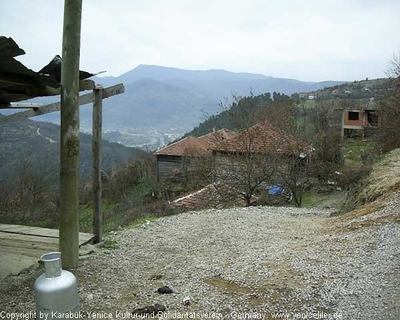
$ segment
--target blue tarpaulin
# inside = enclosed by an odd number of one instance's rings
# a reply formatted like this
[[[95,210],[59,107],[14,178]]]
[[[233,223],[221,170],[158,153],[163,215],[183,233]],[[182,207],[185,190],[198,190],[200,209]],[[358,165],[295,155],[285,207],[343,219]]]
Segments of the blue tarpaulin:
[[[276,185],[272,185],[269,189],[268,193],[270,194],[268,195],[281,195],[284,189],[282,186]]]

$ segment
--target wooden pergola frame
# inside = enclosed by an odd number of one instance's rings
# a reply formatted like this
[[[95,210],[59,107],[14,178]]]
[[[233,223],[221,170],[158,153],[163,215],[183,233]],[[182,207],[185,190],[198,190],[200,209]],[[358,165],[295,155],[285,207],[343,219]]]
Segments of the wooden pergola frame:
[[[110,97],[124,93],[125,89],[122,83],[104,89],[101,85],[95,85],[92,80],[82,80],[80,87],[81,90],[92,90],[91,93],[80,95],[78,101],[79,106],[85,105],[91,103],[93,104],[92,123],[92,135],[93,171],[93,206],[94,210],[93,215],[93,232],[95,236],[95,242],[102,242],[103,233],[103,229],[101,203],[102,188],[101,183],[101,150],[102,128],[102,100]],[[46,105],[31,103],[21,103],[11,103],[7,105],[0,105],[0,109],[11,109],[28,108],[29,110],[13,114],[8,116],[0,117],[0,125],[7,123],[19,121],[61,110],[61,102],[57,102]],[[53,91],[46,95],[58,95],[57,91]]]

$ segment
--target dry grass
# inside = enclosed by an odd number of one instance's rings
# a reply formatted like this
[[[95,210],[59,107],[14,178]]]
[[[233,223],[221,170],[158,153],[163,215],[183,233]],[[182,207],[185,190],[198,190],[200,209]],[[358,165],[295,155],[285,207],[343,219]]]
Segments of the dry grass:
[[[374,201],[382,197],[387,198],[392,192],[400,190],[400,149],[396,149],[389,153],[378,163],[373,166],[373,169],[365,184],[365,186],[358,196],[357,199],[359,203],[369,203]]]
[[[359,218],[365,216],[367,216],[385,207],[385,204],[384,204],[379,201],[375,202],[360,206],[360,207],[346,214],[332,218],[331,222],[332,221],[343,222],[354,220],[355,218]]]
[[[380,162],[374,165],[370,175],[366,180],[363,187],[353,197],[353,203],[357,208],[343,215],[331,218],[324,231],[322,231],[327,233],[334,232],[348,232],[374,226],[378,224],[395,223],[399,223],[399,216],[395,212],[388,210],[379,214],[375,213],[386,208],[389,202],[397,195],[400,190],[400,149],[396,149],[387,154]]]

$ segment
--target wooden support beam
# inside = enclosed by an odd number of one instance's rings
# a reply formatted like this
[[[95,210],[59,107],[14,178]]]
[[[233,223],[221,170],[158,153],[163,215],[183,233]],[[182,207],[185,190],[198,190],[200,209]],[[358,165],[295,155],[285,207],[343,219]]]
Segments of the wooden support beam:
[[[79,132],[79,68],[80,48],[81,30],[82,0],[65,0],[64,5],[63,37],[62,46],[61,85],[61,123],[60,146],[60,217],[59,240],[59,247],[62,257],[62,267],[68,269],[78,267],[79,257],[79,198],[78,194],[79,172],[79,145],[80,141]]]
[[[38,108],[44,105],[41,103],[21,103],[17,102],[19,103],[0,104],[0,109],[23,109]]]
[[[61,93],[61,88],[54,88],[46,86],[47,87],[37,88],[35,92],[35,96],[49,96],[60,95]],[[93,80],[87,79],[85,80],[81,80],[79,83],[79,91],[83,91],[96,89],[95,88],[95,83]]]
[[[39,108],[17,113],[12,115],[0,117],[0,124],[5,123],[19,121],[27,119],[33,117],[58,111],[60,111],[61,107],[61,102],[57,102],[47,105],[43,106]],[[108,98],[112,96],[124,93],[124,84],[118,84],[113,86],[103,89],[103,99]],[[78,102],[80,106],[94,102],[95,98],[94,93],[88,93],[80,96]]]
[[[101,150],[102,128],[102,103],[103,89],[94,89],[95,100],[93,105],[92,128],[92,144],[93,166],[93,209],[94,207],[93,216],[93,232],[95,235],[95,242],[97,243],[102,241],[103,229],[103,221],[101,205],[102,192],[101,175]]]

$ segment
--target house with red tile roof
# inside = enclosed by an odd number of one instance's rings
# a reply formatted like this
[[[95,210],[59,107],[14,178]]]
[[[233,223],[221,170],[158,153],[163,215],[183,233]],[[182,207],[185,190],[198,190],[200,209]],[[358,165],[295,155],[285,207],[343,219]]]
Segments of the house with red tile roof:
[[[170,181],[175,182],[181,182],[188,178],[188,175],[192,174],[202,168],[201,167],[210,165],[212,153],[216,145],[235,136],[236,133],[227,129],[221,129],[199,137],[189,136],[181,140],[164,147],[153,153],[157,159],[157,177],[160,182]]]
[[[301,154],[307,152],[309,146],[296,138],[276,128],[264,121],[257,124],[240,133],[235,132],[225,129],[218,130],[197,138],[190,136],[154,152],[157,158],[157,174],[159,182],[192,182],[199,178],[196,174],[201,175],[204,183],[206,174],[212,180],[213,184],[170,203],[175,206],[187,209],[199,209],[207,206],[216,207],[223,205],[228,196],[230,204],[245,199],[250,205],[255,198],[252,193],[248,193],[243,189],[246,184],[253,189],[262,183],[270,183],[279,157],[291,157],[302,158]],[[237,190],[234,192],[226,192],[229,190]],[[248,165],[253,166],[249,170]]]
[[[310,149],[308,145],[295,137],[284,132],[274,127],[264,120],[237,135],[233,138],[222,142],[213,149],[213,164],[212,173],[213,181],[228,184],[241,192],[246,200],[248,206],[255,190],[262,184],[267,185],[274,183],[283,183],[276,174],[277,171],[287,169],[287,162],[289,159],[298,161],[299,165],[307,163],[306,155]]]

